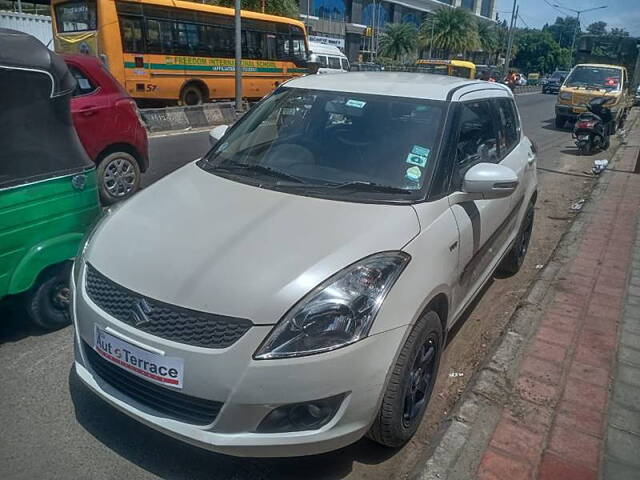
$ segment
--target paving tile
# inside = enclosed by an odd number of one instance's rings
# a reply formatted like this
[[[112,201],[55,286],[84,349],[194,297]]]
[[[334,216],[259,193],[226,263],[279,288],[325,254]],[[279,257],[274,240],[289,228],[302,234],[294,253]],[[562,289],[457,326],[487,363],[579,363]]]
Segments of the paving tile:
[[[540,359],[529,354],[524,360],[521,369],[521,371],[526,373],[531,377],[537,380],[554,385],[559,384],[562,373],[562,368],[559,364]]]
[[[568,423],[578,430],[592,435],[601,438],[603,435],[605,415],[603,410],[597,410],[576,402],[563,400],[559,406],[559,411],[565,414]]]
[[[544,438],[542,434],[536,433],[524,427],[521,422],[514,422],[504,414],[496,429],[490,442],[490,446],[496,449],[507,453],[511,456],[517,458],[519,457],[527,461],[532,465],[536,465],[539,461],[542,450],[542,446]]]
[[[481,480],[528,480],[532,478],[532,467],[526,463],[506,456],[496,452],[489,448],[484,454],[479,467],[477,478]]]
[[[621,461],[631,466],[640,467],[640,436],[629,433],[613,427],[609,427],[607,431],[607,442],[605,451],[607,456]]]
[[[568,331],[557,328],[542,326],[541,325],[537,333],[536,338],[549,343],[556,344],[561,346],[566,347],[571,344],[574,334],[572,331]]]
[[[640,387],[625,383],[617,379],[615,380],[613,387],[613,395],[612,397],[615,401],[624,406],[640,412]]]
[[[549,450],[559,455],[565,460],[595,471],[599,464],[601,441],[597,438],[591,435],[576,430],[571,421],[565,414],[559,413],[556,418],[555,424],[552,428],[548,446]]]
[[[595,385],[576,378],[568,378],[562,398],[565,401],[585,406],[603,413],[608,395],[608,389],[604,386]]]
[[[635,334],[627,332],[623,332],[620,338],[621,345],[639,350],[640,350],[640,335]]]
[[[508,405],[504,410],[503,415],[508,419],[514,422],[523,424],[528,429],[535,433],[542,434],[547,432],[550,428],[553,416],[553,409],[547,406],[543,406],[518,398]]]
[[[567,353],[567,348],[545,342],[541,340],[535,340],[528,353],[528,354],[533,355],[539,358],[554,362],[561,363],[564,361]]]
[[[538,480],[596,480],[597,476],[596,472],[575,464],[566,461],[559,456],[552,453],[546,452],[540,466]]]
[[[614,400],[609,403],[608,410],[608,425],[634,433],[640,436],[640,412],[637,410],[633,410],[618,403],[618,402]]]
[[[640,367],[631,366],[623,363],[618,363],[616,370],[615,379],[623,382],[640,388]],[[638,407],[640,410],[640,397],[638,400]]]
[[[618,360],[632,365],[640,367],[640,350],[638,350],[621,345],[618,349]]]
[[[640,469],[623,463],[605,456],[602,468],[602,476],[603,480],[625,480],[640,479]]]
[[[521,375],[516,384],[516,390],[521,397],[526,400],[544,406],[553,406],[557,400],[559,395],[559,385],[550,385],[531,378],[526,376]]]
[[[570,332],[575,332],[578,323],[578,319],[574,317],[562,316],[561,315],[545,314],[545,315],[541,322],[540,327],[558,328]]]
[[[601,368],[586,364],[584,364],[574,359],[569,370],[569,377],[577,378],[586,382],[605,387],[607,387],[610,381],[610,370],[605,368]]]

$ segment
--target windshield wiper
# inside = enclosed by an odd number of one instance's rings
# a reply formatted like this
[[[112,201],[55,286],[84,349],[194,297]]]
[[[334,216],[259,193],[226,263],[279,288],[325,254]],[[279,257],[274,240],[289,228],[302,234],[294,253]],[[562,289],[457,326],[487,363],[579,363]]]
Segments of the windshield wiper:
[[[368,181],[352,181],[348,182],[338,184],[328,185],[328,187],[338,189],[350,189],[362,191],[369,191],[385,193],[390,193],[411,194],[413,191],[398,187],[380,184]]]
[[[304,180],[296,176],[267,166],[256,164],[241,164],[237,163],[226,166],[216,166],[212,168],[213,170],[230,172],[233,173],[237,171],[257,172],[282,179],[288,180],[297,183],[304,183]]]

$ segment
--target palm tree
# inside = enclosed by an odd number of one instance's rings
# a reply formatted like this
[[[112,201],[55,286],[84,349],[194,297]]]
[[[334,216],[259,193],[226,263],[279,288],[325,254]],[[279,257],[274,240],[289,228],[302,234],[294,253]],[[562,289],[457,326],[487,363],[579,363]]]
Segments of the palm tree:
[[[411,53],[416,49],[418,32],[414,25],[406,23],[400,24],[387,24],[383,33],[380,38],[379,43],[380,55],[393,58],[395,61]]]
[[[448,7],[440,9],[426,19],[421,26],[419,36],[420,46],[424,49],[431,47],[445,51],[447,57],[458,54],[463,54],[467,51],[476,49],[480,47],[480,42],[478,37],[477,26],[471,14],[466,10],[459,8],[451,8]]]
[[[480,20],[477,24],[477,30],[480,46],[482,50],[486,55],[489,63],[491,61],[491,57],[499,50],[499,41],[498,34],[494,26],[488,22]]]

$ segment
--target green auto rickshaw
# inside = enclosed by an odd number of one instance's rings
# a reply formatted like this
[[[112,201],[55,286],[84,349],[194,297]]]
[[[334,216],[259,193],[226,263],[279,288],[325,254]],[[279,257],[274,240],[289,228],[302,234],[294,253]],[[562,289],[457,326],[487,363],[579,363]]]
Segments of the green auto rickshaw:
[[[45,328],[58,328],[69,323],[69,291],[68,284],[71,262],[86,231],[100,211],[94,167],[81,145],[73,125],[70,110],[70,98],[77,84],[63,60],[30,35],[12,30],[0,29],[0,298],[21,293],[30,318],[38,325]]]

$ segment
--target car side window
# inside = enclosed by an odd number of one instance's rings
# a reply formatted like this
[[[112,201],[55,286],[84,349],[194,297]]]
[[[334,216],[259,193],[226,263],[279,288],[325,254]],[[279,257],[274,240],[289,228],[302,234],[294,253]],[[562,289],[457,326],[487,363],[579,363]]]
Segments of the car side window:
[[[347,59],[341,59],[342,69],[348,71],[350,70],[349,63]]]
[[[490,100],[479,100],[462,103],[458,139],[456,147],[456,162],[458,171],[463,172],[475,164],[484,162],[497,163],[499,158],[497,136],[493,118],[492,106]]]
[[[89,94],[95,91],[97,87],[87,76],[76,67],[71,65],[67,65],[70,71],[76,80],[77,84],[73,94],[74,97]]]
[[[504,158],[511,150],[517,146],[520,138],[520,127],[516,110],[512,100],[505,98],[499,98],[495,100],[497,109],[499,124],[498,137],[499,135],[499,146],[501,158]]]
[[[323,55],[318,55],[317,58],[318,64],[319,62],[320,67],[324,68],[328,68],[327,57]]]
[[[331,69],[341,69],[340,60],[338,57],[328,57],[329,67]]]

